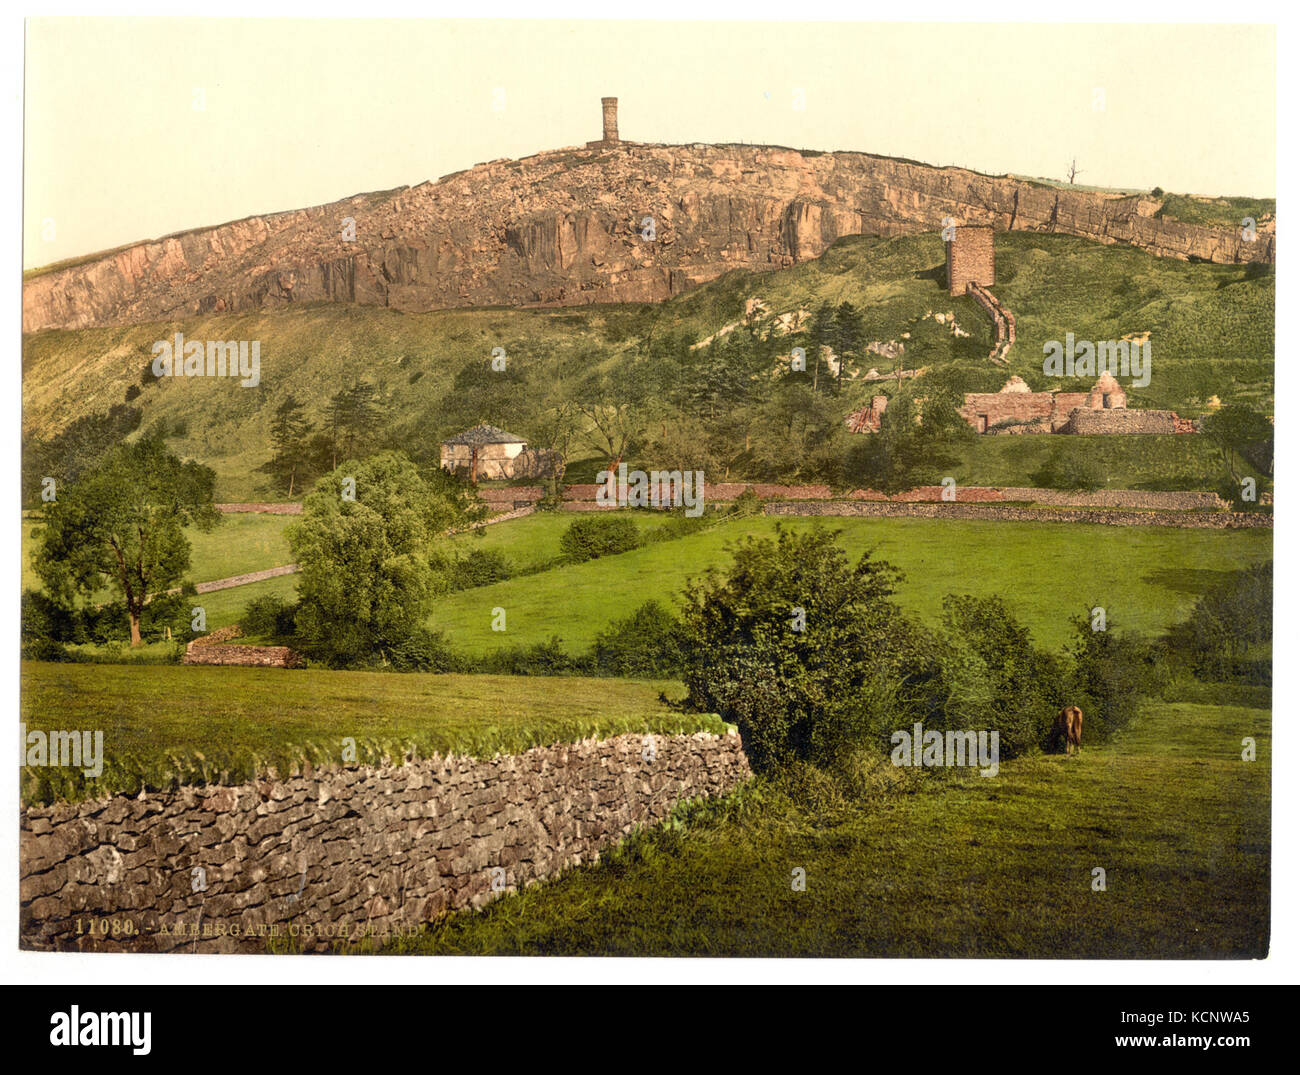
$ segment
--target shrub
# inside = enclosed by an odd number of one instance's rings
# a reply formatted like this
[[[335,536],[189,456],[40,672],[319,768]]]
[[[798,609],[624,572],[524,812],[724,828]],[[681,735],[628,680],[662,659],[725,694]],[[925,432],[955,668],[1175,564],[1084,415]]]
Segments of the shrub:
[[[1252,648],[1272,641],[1273,588],[1273,564],[1269,561],[1234,573],[1223,583],[1210,589],[1199,599],[1187,620],[1171,629],[1164,639],[1173,657],[1190,665],[1195,675],[1207,680],[1242,679],[1247,682],[1271,682],[1269,661],[1248,659]]]
[[[615,622],[597,636],[590,655],[598,674],[637,678],[655,678],[677,674],[682,667],[685,638],[681,623],[660,603],[652,599],[641,606],[630,616]]]
[[[296,604],[291,604],[274,595],[265,595],[249,601],[240,620],[240,624],[245,634],[254,637],[292,637],[295,629]]]
[[[453,651],[444,633],[431,631],[425,628],[417,628],[406,638],[389,650],[389,660],[394,670],[402,672],[419,672],[448,673],[462,670],[463,662]]]
[[[640,540],[639,530],[633,520],[624,516],[610,516],[590,515],[577,520],[567,528],[560,541],[561,549],[570,562],[577,563],[607,555],[622,553],[638,547]]]
[[[899,574],[889,565],[865,556],[853,567],[836,543],[836,533],[817,527],[801,534],[778,527],[776,540],[748,538],[735,547],[728,575],[710,571],[686,593],[684,625],[687,658],[684,676],[692,706],[738,724],[751,762],[758,771],[768,771],[797,760],[819,760],[853,745],[818,728],[832,721],[845,700],[901,679],[899,637],[906,635],[902,613],[889,599]]]
[[[468,554],[455,562],[450,573],[450,582],[452,590],[463,590],[491,584],[510,578],[514,573],[509,559],[500,549],[472,549]],[[479,527],[475,532],[481,533],[485,532]]]
[[[731,514],[741,517],[749,517],[761,514],[763,507],[762,499],[758,495],[752,486],[748,486],[731,504]]]
[[[1090,445],[1058,446],[1032,477],[1037,487],[1067,491],[1093,491],[1103,488],[1106,483],[1105,467],[1094,457],[1072,448],[1088,449]]]
[[[549,642],[498,650],[480,659],[474,666],[473,670],[480,673],[516,675],[541,675],[552,676],[578,674],[590,674],[592,670],[590,655],[572,656],[565,651],[559,636],[552,636]]]
[[[1160,692],[1168,673],[1157,648],[1134,636],[1109,630],[1094,631],[1087,616],[1074,619],[1076,639],[1072,655],[1074,662],[1069,702],[1080,706],[1084,710],[1085,734],[1103,742],[1131,723],[1138,712],[1143,698]]]

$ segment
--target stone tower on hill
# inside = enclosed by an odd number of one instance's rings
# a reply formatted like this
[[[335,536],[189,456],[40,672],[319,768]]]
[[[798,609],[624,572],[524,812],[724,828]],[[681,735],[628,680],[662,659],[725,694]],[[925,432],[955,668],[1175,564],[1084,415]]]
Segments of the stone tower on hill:
[[[953,229],[953,238],[946,241],[946,258],[948,290],[951,296],[965,295],[968,283],[990,288],[994,283],[993,227],[963,225]]]
[[[602,140],[608,143],[617,143],[619,139],[617,117],[618,97],[602,97],[603,126],[603,136]]]
[[[617,117],[618,103],[618,97],[602,97],[602,140],[586,143],[587,148],[596,148],[617,146],[620,142]]]

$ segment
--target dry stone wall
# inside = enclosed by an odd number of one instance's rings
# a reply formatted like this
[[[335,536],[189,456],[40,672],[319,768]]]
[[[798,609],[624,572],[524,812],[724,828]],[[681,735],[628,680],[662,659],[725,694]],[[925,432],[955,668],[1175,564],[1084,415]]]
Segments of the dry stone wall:
[[[1117,526],[1156,526],[1211,529],[1272,528],[1272,513],[1199,512],[1195,511],[1172,512],[1160,511],[1031,508],[992,503],[869,503],[841,502],[772,503],[764,506],[764,514],[777,516],[904,517],[970,519],[1033,522],[1088,523]]]
[[[729,792],[751,775],[738,734],[629,735],[545,747],[486,760],[436,756],[398,766],[317,769],[290,780],[275,780],[23,809],[20,836],[20,933],[23,948],[164,952],[263,951],[270,944],[315,951],[340,943],[410,931],[450,910],[472,907],[597,858],[601,851],[639,826],[661,821],[680,800]]]

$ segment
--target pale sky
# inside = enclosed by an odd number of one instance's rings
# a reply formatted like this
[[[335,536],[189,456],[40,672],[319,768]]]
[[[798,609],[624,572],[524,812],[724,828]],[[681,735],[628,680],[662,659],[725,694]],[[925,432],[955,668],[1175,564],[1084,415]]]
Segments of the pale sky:
[[[1271,198],[1275,193],[1275,33],[1268,26],[987,24],[121,19],[41,18],[27,23],[24,262],[26,268],[191,228],[413,184],[496,158],[511,158],[600,138],[600,96],[618,96],[621,137],[666,143],[743,141],[827,150],[856,150],[989,171],[1063,179],[1071,158],[1078,158],[1081,184]]]

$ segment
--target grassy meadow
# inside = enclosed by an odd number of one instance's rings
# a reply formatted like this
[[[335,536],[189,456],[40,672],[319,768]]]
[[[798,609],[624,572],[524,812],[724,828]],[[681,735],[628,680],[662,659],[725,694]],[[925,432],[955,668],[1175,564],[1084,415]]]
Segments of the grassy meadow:
[[[639,833],[595,864],[498,900],[479,913],[460,912],[387,946],[386,953],[534,955],[1065,958],[1263,958],[1269,949],[1270,715],[1266,707],[1178,702],[1150,705],[1136,724],[1112,743],[1071,757],[1038,755],[1002,764],[997,778],[896,770],[883,763],[878,798],[839,804],[797,800],[759,780],[718,802],[681,807],[669,824]],[[1257,739],[1258,760],[1247,763],[1239,756],[1244,735]],[[805,870],[806,891],[792,890],[792,870]],[[1097,867],[1105,869],[1105,891],[1094,890]]]
[[[20,719],[31,729],[99,728],[105,731],[106,770],[97,783],[84,779],[78,770],[24,769],[23,801],[89,797],[185,783],[236,783],[270,767],[286,777],[304,762],[339,763],[343,736],[356,738],[360,762],[451,753],[486,756],[554,743],[633,732],[664,734],[726,730],[716,716],[675,712],[660,701],[661,692],[680,697],[683,689],[673,681],[404,674],[200,666],[144,666],[26,662],[22,664]]]
[[[1223,531],[1071,524],[924,519],[839,518],[824,523],[841,532],[841,546],[855,559],[869,550],[906,573],[897,598],[904,607],[931,621],[940,615],[942,598],[951,592],[1001,596],[1032,633],[1038,645],[1055,649],[1071,635],[1070,618],[1098,606],[1106,607],[1110,628],[1155,635],[1185,616],[1203,590],[1233,570],[1272,557],[1272,533],[1266,530]],[[599,631],[652,598],[671,605],[692,575],[729,562],[728,544],[748,535],[772,535],[778,522],[769,516],[727,521],[701,534],[644,546],[626,553],[447,595],[437,600],[427,625],[446,632],[454,649],[477,654],[506,646],[544,642],[557,635],[568,652],[578,652],[590,645]],[[488,528],[490,539],[514,557],[514,549],[529,549],[534,536],[574,516],[533,516]],[[506,631],[492,631],[493,609],[506,609]],[[794,530],[817,525],[810,519],[783,520]]]

